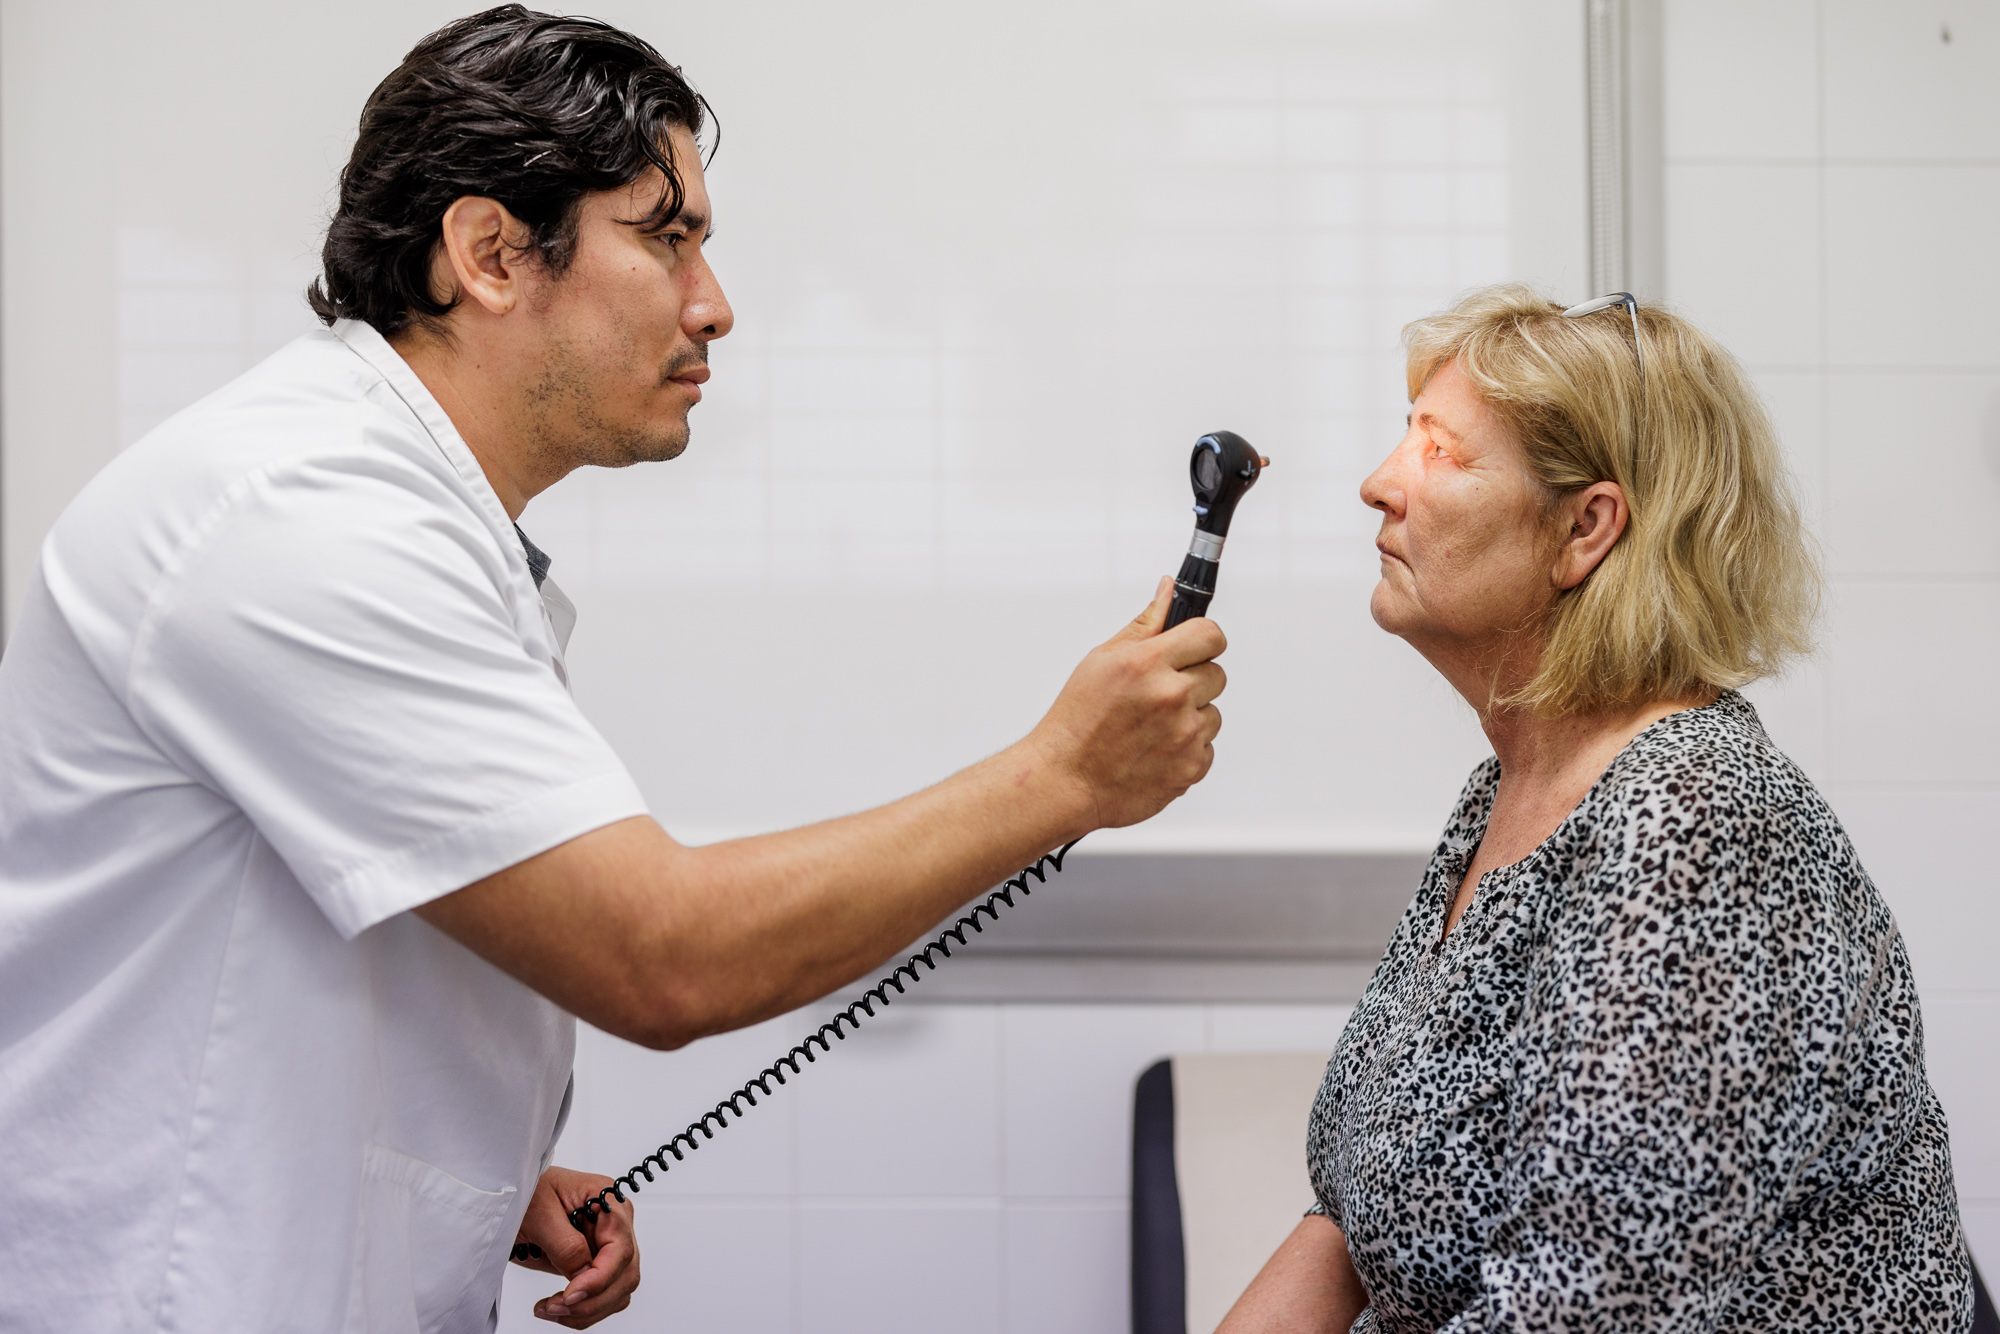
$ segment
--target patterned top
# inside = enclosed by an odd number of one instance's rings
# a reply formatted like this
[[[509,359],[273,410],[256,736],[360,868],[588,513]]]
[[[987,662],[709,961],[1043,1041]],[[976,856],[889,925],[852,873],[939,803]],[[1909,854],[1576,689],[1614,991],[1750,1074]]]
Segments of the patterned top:
[[[1919,997],[1893,920],[1824,799],[1766,735],[1752,706],[1735,693],[1653,724],[1621,752],[1560,827],[1524,861],[1486,873],[1459,925],[1440,941],[1448,907],[1485,830],[1500,770],[1492,757],[1473,772],[1422,882],[1335,1051],[1310,1121],[1309,1164],[1320,1211],[1338,1222],[1373,1303],[1352,1328],[1358,1334],[1508,1330],[1731,1331],[1966,1330],[1971,1322],[1970,1265],[1958,1218],[1944,1114],[1924,1075]]]

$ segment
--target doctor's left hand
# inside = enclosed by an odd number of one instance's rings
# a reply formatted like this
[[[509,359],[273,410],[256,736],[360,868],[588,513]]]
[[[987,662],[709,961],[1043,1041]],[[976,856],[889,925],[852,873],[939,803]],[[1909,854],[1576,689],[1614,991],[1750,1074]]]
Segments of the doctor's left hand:
[[[564,1290],[535,1304],[534,1315],[578,1330],[628,1307],[631,1295],[641,1279],[631,1202],[611,1202],[609,1213],[598,1214],[588,1233],[578,1232],[568,1220],[569,1212],[613,1182],[610,1178],[553,1166],[541,1175],[528,1205],[515,1244],[540,1251],[516,1262],[528,1268],[564,1275],[569,1281]]]

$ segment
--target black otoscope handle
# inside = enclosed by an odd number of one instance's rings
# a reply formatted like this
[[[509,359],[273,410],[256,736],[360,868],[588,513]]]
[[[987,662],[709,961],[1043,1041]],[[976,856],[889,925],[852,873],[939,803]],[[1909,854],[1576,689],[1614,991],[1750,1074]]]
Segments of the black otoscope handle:
[[[1236,504],[1268,464],[1242,437],[1226,430],[1200,437],[1190,459],[1190,478],[1195,498],[1196,527],[1175,584],[1175,590],[1166,621],[1166,629],[1206,614],[1215,591],[1220,556]]]

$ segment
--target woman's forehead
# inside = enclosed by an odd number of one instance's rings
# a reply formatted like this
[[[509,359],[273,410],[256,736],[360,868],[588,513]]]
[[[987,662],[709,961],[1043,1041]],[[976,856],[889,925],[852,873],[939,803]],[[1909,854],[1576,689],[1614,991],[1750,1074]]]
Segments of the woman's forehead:
[[[1472,380],[1465,375],[1457,360],[1453,359],[1442,364],[1435,370],[1412,402],[1410,418],[1413,422],[1432,420],[1462,437],[1487,421],[1497,420]]]

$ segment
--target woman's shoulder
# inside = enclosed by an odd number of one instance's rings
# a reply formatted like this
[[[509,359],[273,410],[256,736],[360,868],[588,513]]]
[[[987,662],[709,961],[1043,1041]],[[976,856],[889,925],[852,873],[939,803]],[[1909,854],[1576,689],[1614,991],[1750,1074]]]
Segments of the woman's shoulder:
[[[1643,733],[1617,758],[1577,813],[1572,878],[1595,885],[1592,896],[1608,911],[1620,885],[1652,903],[1740,905],[1743,894],[1771,899],[1771,908],[1789,913],[1808,901],[1830,904],[1869,891],[1851,844],[1831,809],[1806,775],[1768,736],[1752,705],[1732,690],[1710,705],[1671,715]]]
[[[1754,706],[1735,691],[1725,691],[1713,704],[1672,714],[1644,730],[1613,762],[1585,804],[1622,812],[1638,823],[1727,821],[1731,826],[1766,818],[1813,823],[1830,813],[1813,784],[1766,732]]]

